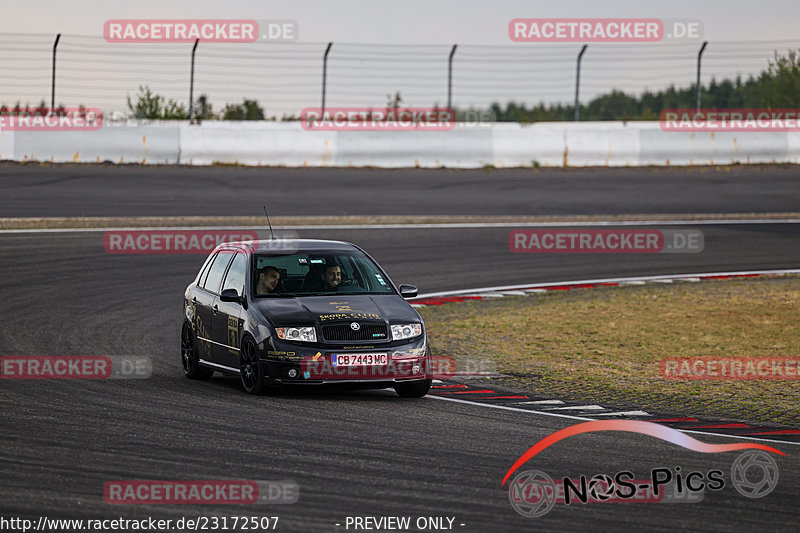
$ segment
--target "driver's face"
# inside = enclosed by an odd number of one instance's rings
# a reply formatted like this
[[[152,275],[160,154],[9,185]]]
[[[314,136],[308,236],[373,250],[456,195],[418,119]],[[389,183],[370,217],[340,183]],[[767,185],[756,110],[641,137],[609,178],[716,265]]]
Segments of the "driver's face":
[[[333,287],[337,287],[341,282],[341,267],[337,266],[327,268],[324,276],[324,280],[327,286]]]
[[[277,287],[280,277],[279,273],[274,270],[269,270],[266,274],[262,273],[260,275],[260,283],[263,289],[265,289],[269,292],[274,292]]]

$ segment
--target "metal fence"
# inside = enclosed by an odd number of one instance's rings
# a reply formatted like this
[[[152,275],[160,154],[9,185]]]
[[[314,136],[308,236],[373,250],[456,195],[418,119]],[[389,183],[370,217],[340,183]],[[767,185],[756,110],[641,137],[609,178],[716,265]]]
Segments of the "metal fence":
[[[451,96],[452,105],[461,109],[485,108],[495,101],[503,105],[511,101],[528,105],[560,103],[571,106],[576,92],[576,63],[582,44],[457,45],[398,45],[333,42],[327,60],[326,106],[384,106],[389,95],[400,92],[405,106],[445,106]],[[134,100],[140,85],[188,107],[193,44],[110,44],[100,36],[61,35],[54,52],[55,34],[0,34],[0,104],[37,106],[42,100],[49,106],[54,88],[56,105],[98,107],[107,112],[127,113],[126,96]],[[244,98],[258,101],[268,116],[298,115],[304,107],[319,107],[322,99],[323,57],[329,42],[276,42],[244,44],[198,43],[194,67],[194,99],[205,93],[217,112],[227,103],[241,103]],[[584,103],[615,88],[631,94],[696,84],[699,43],[590,44],[582,57],[580,75],[580,101]],[[709,42],[703,54],[701,82],[759,75],[776,55],[800,48],[800,41],[773,41]]]

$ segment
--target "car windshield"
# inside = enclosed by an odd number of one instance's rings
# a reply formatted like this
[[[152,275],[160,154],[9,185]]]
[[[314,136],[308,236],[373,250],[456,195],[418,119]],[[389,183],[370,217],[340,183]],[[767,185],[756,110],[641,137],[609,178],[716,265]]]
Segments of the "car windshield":
[[[318,295],[393,294],[394,290],[385,274],[365,255],[357,250],[347,251],[319,251],[280,255],[272,254],[255,254],[252,274],[253,294],[257,297],[289,297]]]

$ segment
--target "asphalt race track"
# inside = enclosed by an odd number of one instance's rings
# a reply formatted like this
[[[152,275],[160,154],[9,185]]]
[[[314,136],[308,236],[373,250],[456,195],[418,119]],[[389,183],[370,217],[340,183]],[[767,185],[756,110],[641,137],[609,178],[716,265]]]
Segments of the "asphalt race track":
[[[800,186],[797,169],[792,166],[769,167],[635,168],[469,170],[244,168],[210,167],[155,167],[96,165],[65,165],[61,166],[0,164],[0,217],[51,216],[99,216],[260,215],[265,201],[274,215],[513,215],[687,213],[797,212]]]
[[[716,468],[725,472],[726,486],[694,504],[560,504],[544,517],[524,518],[513,510],[500,480],[518,457],[540,439],[577,421],[435,399],[401,400],[391,391],[290,390],[262,398],[245,395],[236,379],[216,377],[208,383],[185,380],[178,360],[182,292],[203,261],[199,255],[109,255],[103,250],[103,232],[58,232],[0,233],[1,355],[139,355],[153,358],[153,377],[145,380],[69,381],[0,381],[0,480],[0,515],[32,518],[177,518],[204,516],[280,516],[277,531],[344,531],[347,516],[452,517],[454,531],[604,530],[796,531],[800,488],[800,445],[765,441],[787,455],[775,457],[781,473],[776,490],[762,499],[745,499],[730,486],[730,467],[738,452],[702,454],[641,434],[606,432],[574,436],[550,447],[525,466],[560,478],[630,470],[643,479],[657,466],[705,473]],[[250,215],[260,208],[248,188],[274,193],[270,200],[275,215],[408,214],[559,214],[800,212],[800,181],[794,168],[676,169],[549,171],[377,171],[75,166],[52,167],[0,165],[0,217],[39,216]],[[622,276],[797,268],[800,263],[800,224],[788,223],[683,225],[704,231],[705,250],[697,254],[609,255],[512,254],[507,247],[508,228],[300,230],[299,236],[350,240],[371,252],[397,283],[413,283],[428,292],[487,286]],[[290,480],[300,485],[300,501],[292,506],[110,505],[103,500],[103,486],[107,481],[132,479],[192,480],[213,479]],[[705,443],[742,442],[727,438],[692,435]]]

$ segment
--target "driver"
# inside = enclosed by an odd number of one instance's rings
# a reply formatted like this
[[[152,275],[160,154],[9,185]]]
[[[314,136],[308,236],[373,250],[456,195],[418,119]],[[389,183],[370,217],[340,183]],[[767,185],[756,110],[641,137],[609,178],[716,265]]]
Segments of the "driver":
[[[256,290],[257,294],[269,294],[275,292],[280,281],[280,272],[275,266],[266,266],[259,269],[258,281]]]
[[[335,291],[341,285],[342,279],[342,271],[340,265],[330,265],[321,273],[321,277],[323,284],[323,290],[328,291]]]

